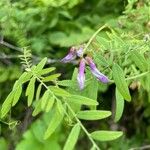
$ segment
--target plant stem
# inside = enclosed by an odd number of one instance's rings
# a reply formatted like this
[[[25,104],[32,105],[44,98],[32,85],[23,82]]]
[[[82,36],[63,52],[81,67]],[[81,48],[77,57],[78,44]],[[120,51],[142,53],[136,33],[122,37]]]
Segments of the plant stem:
[[[107,27],[108,26],[104,25],[98,29],[92,36],[87,43],[83,51],[84,52],[86,52],[87,49],[93,40],[97,35],[100,31]]]
[[[82,129],[85,133],[93,145],[97,150],[101,150],[100,149],[93,139],[90,134],[87,130],[83,125],[79,119],[77,118],[75,113],[72,109],[70,105],[65,101],[66,105],[76,120],[79,124]]]
[[[138,78],[142,77],[148,74],[149,72],[150,74],[150,71],[146,71],[148,72],[144,72],[138,75],[132,76],[124,79],[126,80],[126,81]],[[111,83],[114,83],[114,80],[110,80]]]

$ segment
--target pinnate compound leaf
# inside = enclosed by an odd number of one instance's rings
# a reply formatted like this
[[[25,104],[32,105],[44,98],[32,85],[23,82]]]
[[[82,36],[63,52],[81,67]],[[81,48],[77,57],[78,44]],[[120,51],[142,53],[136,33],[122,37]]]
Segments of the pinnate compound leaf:
[[[56,129],[62,121],[64,114],[64,112],[60,113],[58,107],[57,109],[57,105],[56,105],[52,118],[44,135],[44,139],[46,139],[51,136]]]
[[[120,93],[116,87],[116,92],[115,90],[116,94],[115,92],[116,96],[116,104],[115,115],[115,119],[114,117],[115,122],[119,121],[120,117],[121,118],[124,108],[124,99],[122,95]]]
[[[102,130],[98,131],[95,131],[91,133],[92,138],[99,141],[109,141],[114,140],[118,138],[123,135],[123,132],[121,131],[109,131]]]
[[[122,96],[123,96],[125,100],[130,101],[131,101],[131,98],[127,84],[125,80],[125,78],[124,73],[122,69],[118,64],[114,64],[112,69],[113,73],[113,78],[117,87],[117,88]]]
[[[80,131],[80,126],[77,122],[76,126],[75,124],[71,131],[67,140],[63,149],[64,150],[73,150],[76,143],[77,142]]]
[[[28,95],[28,105],[29,107],[32,103],[34,96],[35,87],[35,83],[36,79],[33,77],[32,77],[27,87],[26,94],[27,97]]]
[[[111,112],[109,111],[95,110],[86,110],[84,111],[80,111],[77,113],[77,117],[80,119],[87,120],[97,120],[106,118],[110,116],[111,114]]]
[[[98,102],[94,100],[83,96],[76,95],[72,95],[66,99],[70,100],[68,101],[79,104],[83,105],[81,104],[85,105],[89,105],[93,106],[98,105]]]

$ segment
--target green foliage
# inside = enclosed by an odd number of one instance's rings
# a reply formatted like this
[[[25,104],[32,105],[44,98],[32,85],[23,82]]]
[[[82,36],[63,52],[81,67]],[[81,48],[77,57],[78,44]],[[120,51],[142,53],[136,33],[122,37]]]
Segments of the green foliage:
[[[124,99],[122,95],[120,93],[117,88],[115,90],[116,102],[115,115],[115,119],[114,117],[115,122],[119,121],[120,117],[121,118],[124,108]]]
[[[112,69],[114,81],[115,81],[117,88],[124,98],[125,100],[130,101],[131,101],[131,98],[127,84],[125,80],[124,74],[123,71],[119,65],[115,64],[114,64]]]
[[[101,130],[103,131],[96,131],[92,133],[91,132],[91,136],[95,139],[100,141],[104,141],[113,140],[121,136],[122,136],[123,133],[120,131],[107,131]]]
[[[7,138],[0,138],[1,148],[6,150],[10,143],[16,143],[13,145],[17,150],[36,149],[61,149],[63,144],[65,149],[74,149],[76,144],[76,149],[88,149],[92,145],[92,149],[121,149],[123,142],[125,149],[136,147],[146,143],[149,138],[149,118],[150,84],[149,71],[150,55],[149,50],[150,46],[149,23],[149,18],[150,14],[149,10],[150,4],[148,0],[140,1],[136,0],[120,1],[107,0],[103,1],[67,0],[52,1],[54,0],[42,0],[28,1],[30,0],[16,1],[2,0],[0,3],[0,24],[2,39],[0,36],[0,42],[3,46],[0,55],[0,91],[0,99],[6,98],[1,107],[2,136]],[[77,75],[78,71],[76,67],[70,79],[71,70],[70,65],[62,64],[55,58],[60,58],[65,54],[62,50],[74,45],[78,46],[84,43],[86,44],[84,51],[86,55],[91,56],[96,64],[98,69],[110,78],[110,83],[105,85],[101,83],[92,76],[88,66],[86,69],[86,78],[84,90],[80,91],[77,81]],[[26,116],[23,118],[24,106],[33,109],[32,116],[36,116],[32,121],[31,125],[24,134],[22,139],[15,133],[19,130],[15,127],[20,125],[17,120],[21,120],[26,125]],[[121,140],[117,144],[111,143],[96,143],[95,140],[102,141],[109,141],[117,139]],[[91,143],[86,145],[82,147],[78,146],[77,141],[81,142],[88,139]],[[120,138],[124,132],[118,131],[109,131],[115,127],[116,130],[125,130],[128,136],[124,138]],[[3,44],[3,39],[22,48],[11,47],[7,43]],[[23,65],[24,73],[18,68],[19,59]],[[13,132],[10,136],[4,124],[8,125]],[[98,121],[111,116],[110,107],[112,107],[112,113],[113,117],[105,121]],[[134,136],[131,143],[127,142],[130,136]],[[46,58],[40,59],[46,56],[54,59],[54,61]],[[20,58],[12,57],[17,55],[21,52]],[[57,62],[59,63],[50,65],[51,62]],[[60,130],[66,126],[67,130]],[[18,136],[20,141],[16,141]],[[115,90],[110,88],[115,87]],[[69,130],[70,125],[72,129]],[[144,114],[139,116],[140,113]],[[32,55],[30,49],[32,49]],[[11,87],[12,91],[9,91]],[[127,109],[125,104],[127,103]],[[119,123],[113,123],[120,121]]]

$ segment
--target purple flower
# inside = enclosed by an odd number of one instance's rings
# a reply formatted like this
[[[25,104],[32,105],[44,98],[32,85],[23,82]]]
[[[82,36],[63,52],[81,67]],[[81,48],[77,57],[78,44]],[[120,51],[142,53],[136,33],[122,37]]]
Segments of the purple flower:
[[[61,61],[61,62],[66,63],[71,61],[75,59],[76,57],[76,51],[75,47],[71,47],[69,52]]]
[[[78,74],[77,78],[79,85],[80,89],[82,90],[84,88],[85,76],[84,72],[85,70],[85,60],[83,57],[80,61]]]
[[[86,56],[86,60],[90,67],[91,71],[94,76],[96,76],[97,79],[104,83],[108,83],[109,81],[109,79],[103,74],[98,70],[92,59],[93,58],[87,57]]]

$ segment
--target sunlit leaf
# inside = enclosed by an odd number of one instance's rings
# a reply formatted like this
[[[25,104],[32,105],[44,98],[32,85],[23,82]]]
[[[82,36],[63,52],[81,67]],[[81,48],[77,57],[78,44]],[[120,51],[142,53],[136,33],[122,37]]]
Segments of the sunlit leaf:
[[[21,95],[22,91],[22,86],[19,86],[15,91],[15,92],[12,105],[13,106],[17,103]]]
[[[52,108],[54,104],[55,100],[55,98],[53,96],[49,98],[45,109],[46,112],[49,112]]]
[[[49,73],[55,70],[57,68],[53,67],[50,67],[52,68],[48,68],[42,69],[42,70],[37,72],[38,75],[44,75]]]
[[[1,118],[2,118],[10,111],[12,102],[13,101],[14,93],[15,95],[14,91],[12,92],[8,95],[6,99],[2,105],[1,114]]]
[[[39,84],[36,92],[36,99],[37,101],[40,97],[42,86],[42,84]]]
[[[123,135],[123,132],[121,131],[109,131],[102,130],[98,131],[95,131],[91,133],[92,138],[99,141],[109,141],[114,140],[118,138]]]
[[[41,81],[46,82],[52,81],[57,79],[61,74],[57,73],[59,74],[54,74],[47,77],[43,77],[45,78]]]
[[[49,88],[54,94],[58,96],[61,96],[64,97],[62,96],[66,97],[70,96],[70,93],[69,93],[65,90],[58,87],[50,86],[49,87]]]
[[[93,106],[92,105],[96,106],[94,105],[98,105],[98,102],[94,100],[83,96],[76,95],[72,95],[66,99],[68,100],[68,101],[79,104],[89,105]]]
[[[83,111],[80,111],[77,113],[77,117],[84,120],[97,120],[106,118],[110,116],[111,114],[111,112],[109,111],[95,110],[87,110]]]
[[[28,105],[29,107],[32,103],[34,97],[35,85],[36,78],[32,77],[27,87],[26,92],[26,96],[28,96]]]
[[[36,70],[35,71],[37,72],[42,70],[45,65],[47,61],[47,60],[46,56],[45,58],[41,60],[39,64],[36,66]]]

